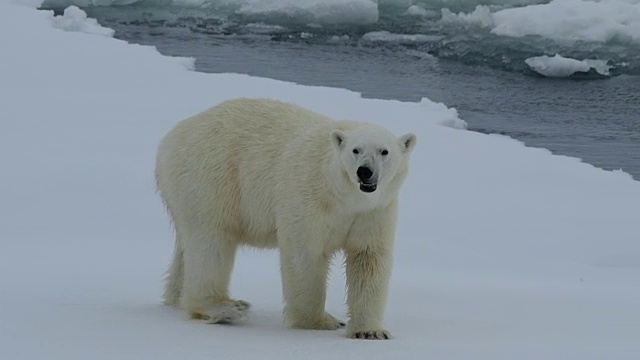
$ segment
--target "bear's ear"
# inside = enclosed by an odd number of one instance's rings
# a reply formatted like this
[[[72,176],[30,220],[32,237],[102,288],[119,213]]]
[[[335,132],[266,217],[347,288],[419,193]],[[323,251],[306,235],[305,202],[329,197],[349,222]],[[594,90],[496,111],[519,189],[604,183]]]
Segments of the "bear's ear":
[[[407,154],[411,152],[415,146],[417,140],[416,135],[412,133],[408,133],[400,137],[398,140],[400,147],[404,153],[408,153]]]
[[[334,147],[339,150],[343,148],[344,142],[346,138],[346,134],[339,130],[333,130],[330,135],[331,139],[331,141]]]

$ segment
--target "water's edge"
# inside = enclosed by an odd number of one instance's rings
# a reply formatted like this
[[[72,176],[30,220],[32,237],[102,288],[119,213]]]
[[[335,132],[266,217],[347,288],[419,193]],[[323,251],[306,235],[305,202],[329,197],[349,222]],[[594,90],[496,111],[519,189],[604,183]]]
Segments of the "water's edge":
[[[529,146],[546,148],[555,153],[576,157],[607,170],[623,170],[640,180],[640,117],[636,114],[640,106],[640,77],[623,75],[592,81],[548,79],[532,75],[531,70],[515,71],[507,66],[494,66],[485,62],[462,61],[457,57],[436,56],[421,46],[428,46],[429,41],[418,44],[404,42],[379,45],[351,41],[355,33],[364,33],[371,28],[351,27],[352,36],[334,41],[319,41],[317,35],[296,31],[297,36],[290,37],[290,31],[271,26],[244,31],[239,27],[230,32],[208,31],[211,27],[222,26],[223,22],[203,22],[194,18],[185,21],[201,25],[169,23],[165,20],[154,22],[144,16],[138,22],[134,11],[124,20],[122,9],[100,8],[88,12],[97,17],[102,24],[116,30],[116,37],[129,42],[155,46],[166,55],[195,57],[197,71],[216,73],[233,72],[293,82],[306,85],[344,88],[362,93],[366,97],[418,102],[423,96],[456,108],[473,131],[506,135],[522,141]],[[336,36],[324,29],[326,36]],[[345,33],[341,27],[335,34]]]

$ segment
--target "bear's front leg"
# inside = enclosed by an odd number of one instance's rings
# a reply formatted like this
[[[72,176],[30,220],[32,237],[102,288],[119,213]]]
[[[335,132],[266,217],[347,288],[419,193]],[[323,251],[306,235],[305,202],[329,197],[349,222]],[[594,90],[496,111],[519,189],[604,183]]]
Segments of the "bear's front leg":
[[[317,254],[302,244],[297,243],[292,246],[281,246],[281,267],[283,287],[283,293],[285,301],[285,318],[290,327],[303,329],[334,330],[344,327],[345,323],[337,319],[325,311],[327,274],[330,261],[330,257],[325,254]]]
[[[395,201],[386,207],[358,216],[353,224],[345,248],[347,286],[348,290],[347,299],[350,317],[347,327],[347,337],[361,339],[390,339],[390,334],[383,326],[383,320],[392,266],[392,251],[393,247],[397,212],[397,202]]]
[[[348,303],[350,318],[347,327],[347,336],[351,338],[366,339],[390,339],[390,333],[383,326],[383,319],[391,270],[391,256],[390,252],[380,249],[365,249],[358,251],[346,251],[346,271],[348,290]]]

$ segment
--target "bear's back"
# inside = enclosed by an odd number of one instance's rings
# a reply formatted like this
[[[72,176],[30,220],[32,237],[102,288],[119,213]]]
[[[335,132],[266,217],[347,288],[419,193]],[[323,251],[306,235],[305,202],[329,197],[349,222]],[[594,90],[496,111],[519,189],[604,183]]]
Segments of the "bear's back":
[[[221,226],[232,232],[263,242],[254,246],[274,246],[275,216],[276,201],[274,192],[283,175],[295,168],[306,173],[306,169],[299,169],[313,152],[308,146],[321,143],[330,146],[329,133],[336,124],[332,119],[295,105],[273,100],[241,98],[227,101],[182,121],[166,136],[161,145],[158,157],[158,181],[160,189],[168,189],[173,199],[166,199],[167,203],[179,203],[179,207],[190,212],[184,216],[203,217],[215,227]]]

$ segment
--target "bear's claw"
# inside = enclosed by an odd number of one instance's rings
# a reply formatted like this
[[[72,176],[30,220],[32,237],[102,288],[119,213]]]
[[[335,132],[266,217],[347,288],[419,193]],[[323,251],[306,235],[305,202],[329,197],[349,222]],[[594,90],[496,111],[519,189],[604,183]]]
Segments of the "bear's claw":
[[[380,340],[384,340],[391,339],[390,333],[388,331],[384,330],[372,330],[368,331],[359,331],[355,332],[348,337],[355,339]]]
[[[337,319],[330,314],[329,313],[325,313],[325,318],[319,325],[318,323],[317,329],[328,330],[335,330],[346,327],[346,323],[342,321]]]

